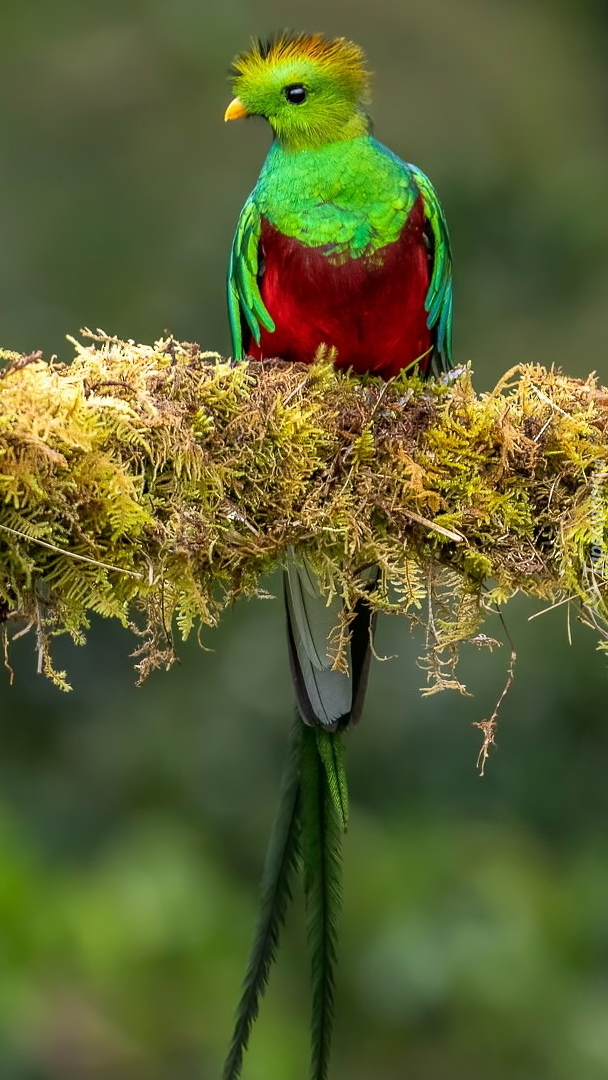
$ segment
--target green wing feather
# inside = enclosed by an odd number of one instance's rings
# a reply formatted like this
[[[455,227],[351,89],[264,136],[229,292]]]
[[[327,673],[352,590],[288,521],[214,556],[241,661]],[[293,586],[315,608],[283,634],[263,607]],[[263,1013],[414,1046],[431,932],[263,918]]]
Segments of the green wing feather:
[[[417,186],[422,196],[426,215],[433,239],[433,263],[431,280],[425,305],[428,316],[426,325],[435,331],[435,362],[438,372],[449,370],[453,363],[452,352],[452,261],[449,234],[444,213],[432,183],[424,173],[415,166],[408,164]]]
[[[244,354],[243,343],[243,320],[249,328],[255,341],[260,344],[260,326],[273,333],[275,325],[262,300],[258,286],[259,248],[261,229],[261,218],[254,199],[250,196],[241,212],[231,250],[228,274],[228,306],[233,352],[235,359],[242,359]]]

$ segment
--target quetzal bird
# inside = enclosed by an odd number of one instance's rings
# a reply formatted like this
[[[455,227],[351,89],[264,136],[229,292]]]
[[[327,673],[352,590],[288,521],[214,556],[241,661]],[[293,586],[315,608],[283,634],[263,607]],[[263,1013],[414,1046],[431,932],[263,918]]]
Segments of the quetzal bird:
[[[421,170],[405,162],[372,136],[368,107],[369,77],[361,49],[345,39],[330,40],[319,34],[281,35],[266,43],[257,42],[233,61],[234,97],[226,110],[225,120],[259,115],[269,122],[274,139],[255,186],[240,215],[229,263],[228,298],[234,358],[275,358],[311,364],[322,346],[333,349],[336,367],[390,378],[407,369],[435,376],[451,367],[452,289],[450,244],[444,214],[431,182]],[[263,875],[261,911],[224,1078],[234,1080],[240,1072],[242,1057],[273,960],[296,867],[303,870],[313,982],[312,1079],[322,1080],[327,1074],[332,1015],[336,920],[340,901],[340,837],[346,823],[347,799],[341,752],[341,733],[360,716],[372,645],[373,616],[363,600],[357,604],[351,624],[348,671],[336,670],[329,637],[340,621],[341,598],[328,602],[306,561],[290,551],[284,576],[289,654],[297,701],[297,718],[277,817]]]

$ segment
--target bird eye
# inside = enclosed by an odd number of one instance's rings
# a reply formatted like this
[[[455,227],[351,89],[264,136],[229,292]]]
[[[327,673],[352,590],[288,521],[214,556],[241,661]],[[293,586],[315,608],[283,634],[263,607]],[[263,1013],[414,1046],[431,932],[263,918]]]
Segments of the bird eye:
[[[307,98],[307,91],[302,84],[292,84],[285,87],[283,91],[285,96],[290,103],[296,105],[302,104]]]

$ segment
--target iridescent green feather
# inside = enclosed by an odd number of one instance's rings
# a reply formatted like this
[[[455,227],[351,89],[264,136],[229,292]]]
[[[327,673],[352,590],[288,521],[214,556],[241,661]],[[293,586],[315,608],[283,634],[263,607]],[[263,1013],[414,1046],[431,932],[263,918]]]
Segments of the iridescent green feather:
[[[281,233],[314,248],[321,247],[330,262],[371,256],[400,236],[418,195],[418,189],[407,166],[372,137],[365,135],[358,138],[334,143],[298,154],[287,151],[275,143],[268,154],[253,195],[260,212]]]

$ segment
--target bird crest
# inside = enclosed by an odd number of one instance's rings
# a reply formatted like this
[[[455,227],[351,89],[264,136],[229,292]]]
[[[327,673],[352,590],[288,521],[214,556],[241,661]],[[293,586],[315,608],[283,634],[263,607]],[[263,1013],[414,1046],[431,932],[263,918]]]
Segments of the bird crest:
[[[241,80],[252,80],[278,65],[293,62],[311,62],[320,69],[332,74],[348,87],[353,97],[359,100],[366,100],[369,88],[370,74],[366,67],[365,56],[362,49],[354,43],[344,38],[329,39],[322,34],[291,33],[283,31],[267,39],[253,39],[250,47],[238,55],[233,62],[231,72],[237,92]]]

